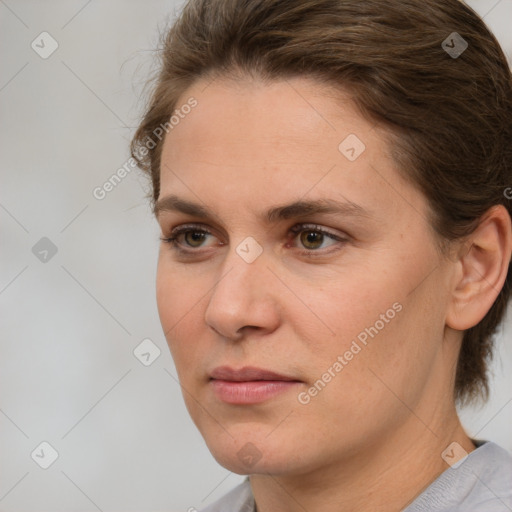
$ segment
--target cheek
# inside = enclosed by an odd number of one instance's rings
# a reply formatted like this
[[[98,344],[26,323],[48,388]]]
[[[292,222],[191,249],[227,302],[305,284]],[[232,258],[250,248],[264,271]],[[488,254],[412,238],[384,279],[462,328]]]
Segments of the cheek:
[[[156,295],[158,310],[162,324],[166,323],[167,328],[171,327],[179,322],[186,321],[188,316],[193,313],[194,307],[204,294],[206,290],[201,287],[201,282],[205,279],[199,279],[194,274],[194,269],[172,261],[166,253],[165,247],[162,247],[158,262],[156,280]]]
[[[178,320],[181,307],[183,303],[177,300],[178,296],[177,292],[178,288],[179,279],[176,273],[170,272],[166,265],[162,261],[160,257],[157,270],[156,289],[156,297],[159,316],[164,331],[167,335]]]
[[[329,284],[313,294],[309,293],[309,299],[307,303],[311,312],[317,319],[316,323],[318,348],[327,346],[324,341],[330,339],[327,345],[338,351],[348,350],[353,340],[358,338],[363,343],[375,334],[384,330],[398,315],[396,310],[401,308],[399,304],[393,307],[400,295],[389,283],[379,281],[378,276],[368,278],[373,275],[364,268],[359,271],[348,272],[332,276]],[[320,328],[323,335],[319,336]]]
[[[312,354],[315,359],[316,371],[314,377],[323,381],[330,380],[318,397],[318,404],[326,414],[330,410],[334,416],[342,418],[350,411],[355,424],[365,425],[369,417],[373,418],[371,423],[379,422],[391,424],[408,413],[404,403],[412,407],[420,399],[428,381],[438,353],[439,340],[442,335],[442,317],[435,311],[429,312],[428,290],[409,295],[403,294],[391,286],[377,289],[375,295],[359,289],[350,297],[338,295],[338,301],[343,309],[338,309],[338,316],[332,314],[329,318],[338,334],[330,344],[325,344]],[[329,378],[329,368],[337,377]],[[356,298],[363,301],[358,304]],[[436,323],[436,314],[440,321]]]
[[[199,349],[200,337],[197,332],[201,327],[201,323],[197,321],[198,311],[204,306],[201,299],[205,292],[187,277],[187,273],[181,268],[166,262],[162,256],[158,264],[156,283],[156,299],[160,321],[172,355],[178,369],[189,361],[193,362],[194,356],[193,352]],[[189,342],[193,339],[194,343]]]
[[[380,387],[383,394],[389,394],[382,383],[370,384],[378,380],[376,375],[397,388],[397,392],[407,393],[411,382],[424,379],[437,350],[432,340],[439,338],[442,321],[439,311],[428,312],[430,290],[421,287],[410,295],[410,291],[423,274],[420,265],[399,265],[395,264],[372,265],[372,270],[362,268],[333,278],[330,285],[309,296],[308,307],[320,318],[315,322],[302,322],[302,338],[308,342],[310,377],[321,378],[328,370],[344,378],[334,378],[332,388],[350,390],[356,402],[359,394],[377,392]],[[440,321],[427,323],[426,318],[439,317]]]
[[[323,433],[335,445],[339,442],[336,438],[341,430],[348,439],[370,438],[383,430],[391,430],[403,421],[410,413],[403,403],[414,404],[421,392],[425,380],[422,374],[424,368],[417,369],[414,364],[410,364],[411,359],[419,359],[414,346],[404,347],[402,330],[404,326],[402,315],[407,314],[404,308],[384,326],[372,319],[371,328],[360,327],[355,323],[365,324],[361,317],[358,322],[353,322],[347,335],[339,334],[329,346],[324,346],[322,350],[311,352],[309,360],[313,364],[307,395],[301,395],[302,400],[310,399],[309,404],[300,409]],[[332,434],[332,424],[341,425],[337,435]],[[424,363],[429,359],[423,358]]]

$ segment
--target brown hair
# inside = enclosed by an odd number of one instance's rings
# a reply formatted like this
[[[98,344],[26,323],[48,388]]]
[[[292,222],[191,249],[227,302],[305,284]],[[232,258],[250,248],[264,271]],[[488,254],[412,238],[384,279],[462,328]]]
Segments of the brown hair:
[[[441,241],[461,239],[472,232],[485,212],[494,205],[502,204],[512,213],[504,191],[512,182],[512,78],[506,59],[496,39],[474,11],[458,0],[211,0],[189,0],[164,39],[159,72],[147,110],[131,144],[132,155],[140,167],[151,176],[153,204],[159,196],[162,137],[149,146],[159,126],[165,126],[183,93],[200,78],[258,76],[267,80],[278,80],[296,76],[307,76],[336,88],[348,90],[362,114],[387,128],[391,138],[390,148],[399,168],[426,196],[431,210],[431,224]],[[511,270],[510,266],[505,284],[493,306],[479,324],[465,331],[455,378],[455,398],[462,404],[488,395],[487,363],[492,355],[493,338],[506,309],[511,287]],[[450,53],[450,48],[463,49],[464,40],[468,46],[461,55]]]

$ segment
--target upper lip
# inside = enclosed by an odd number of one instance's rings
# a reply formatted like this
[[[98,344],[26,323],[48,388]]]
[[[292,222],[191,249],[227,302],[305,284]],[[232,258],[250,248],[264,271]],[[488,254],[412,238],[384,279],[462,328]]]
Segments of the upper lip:
[[[268,370],[255,367],[247,366],[238,369],[234,369],[228,366],[221,366],[215,368],[210,374],[211,379],[242,382],[247,381],[267,380],[272,381],[296,381],[297,379]]]

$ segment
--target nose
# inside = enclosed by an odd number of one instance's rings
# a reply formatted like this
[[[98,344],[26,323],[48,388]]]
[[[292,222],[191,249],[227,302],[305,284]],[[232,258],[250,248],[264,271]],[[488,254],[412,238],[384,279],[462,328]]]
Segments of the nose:
[[[279,305],[277,299],[279,295],[279,282],[267,266],[268,262],[263,252],[255,261],[247,262],[233,248],[223,263],[221,276],[214,286],[205,313],[206,324],[224,338],[234,341],[240,340],[249,332],[257,333],[261,335],[273,332],[279,324]]]

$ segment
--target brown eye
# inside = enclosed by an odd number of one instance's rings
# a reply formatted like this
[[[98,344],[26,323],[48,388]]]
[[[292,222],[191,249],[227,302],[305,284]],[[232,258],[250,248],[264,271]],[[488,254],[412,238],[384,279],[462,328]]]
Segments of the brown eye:
[[[187,225],[183,225],[175,228],[171,231],[171,237],[161,237],[162,241],[169,244],[172,249],[183,254],[200,253],[195,249],[201,249],[211,247],[216,238],[211,232],[201,226]]]
[[[324,234],[317,231],[308,230],[304,231],[300,234],[300,240],[303,246],[307,249],[313,250],[317,249],[322,246],[324,239]]]
[[[302,248],[303,255],[304,254],[312,255],[316,253],[321,254],[325,254],[324,249],[328,249],[332,246],[342,246],[349,240],[343,234],[333,233],[318,225],[314,224],[299,224],[290,228],[290,232],[294,235],[294,243],[297,248]]]
[[[206,237],[207,233],[203,231],[196,231],[190,230],[182,234],[186,244],[191,247],[200,247],[204,241]]]

